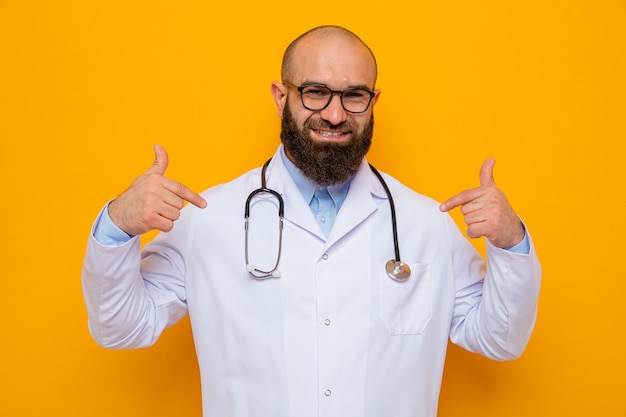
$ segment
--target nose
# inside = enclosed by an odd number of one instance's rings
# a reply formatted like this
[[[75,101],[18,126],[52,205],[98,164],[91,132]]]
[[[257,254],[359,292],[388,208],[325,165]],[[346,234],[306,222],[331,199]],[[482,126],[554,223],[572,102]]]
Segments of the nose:
[[[320,117],[333,125],[337,125],[345,121],[347,117],[347,113],[343,107],[341,100],[340,94],[333,94],[330,102],[327,107],[320,111]]]

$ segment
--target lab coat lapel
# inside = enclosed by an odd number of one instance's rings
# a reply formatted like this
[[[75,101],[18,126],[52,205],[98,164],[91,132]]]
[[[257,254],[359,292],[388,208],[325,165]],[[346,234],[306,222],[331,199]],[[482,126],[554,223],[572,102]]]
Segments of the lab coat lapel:
[[[372,172],[365,158],[351,183],[347,197],[339,211],[327,242],[327,247],[331,246],[351,231],[377,210],[377,205],[373,197],[381,198],[386,198],[384,190]]]

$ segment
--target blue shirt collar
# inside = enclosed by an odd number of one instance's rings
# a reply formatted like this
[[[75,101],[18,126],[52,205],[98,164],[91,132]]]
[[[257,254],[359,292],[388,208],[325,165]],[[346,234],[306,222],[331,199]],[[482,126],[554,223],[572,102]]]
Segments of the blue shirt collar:
[[[346,182],[325,187],[317,184],[303,174],[302,171],[293,164],[286,155],[284,149],[281,145],[281,150],[280,154],[283,163],[307,203],[310,204],[316,188],[321,187],[326,188],[334,202],[338,211],[345,200],[347,196],[351,182],[355,175],[352,175]]]

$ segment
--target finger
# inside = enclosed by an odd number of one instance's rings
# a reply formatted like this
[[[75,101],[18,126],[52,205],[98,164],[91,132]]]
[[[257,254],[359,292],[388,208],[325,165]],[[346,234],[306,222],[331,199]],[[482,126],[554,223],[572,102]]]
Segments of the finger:
[[[159,230],[164,232],[168,232],[172,230],[174,225],[174,219],[168,218],[168,215],[163,215],[163,211],[162,210],[158,211],[153,211],[151,217],[147,219],[147,230]]]
[[[160,175],[164,175],[168,166],[168,155],[165,149],[160,145],[154,144],[155,159],[152,165],[148,170],[147,173],[152,173]]]
[[[158,213],[158,215],[167,220],[173,222],[179,219],[181,214],[180,209],[174,206],[167,204],[163,204],[154,210]]]
[[[475,199],[460,206],[461,215],[462,214],[465,216],[474,215],[484,212],[485,207],[483,202],[480,201],[480,199]]]
[[[483,222],[476,222],[468,224],[468,226],[466,230],[466,233],[469,238],[474,239],[479,238],[483,236],[486,236],[487,230],[487,226],[485,221],[481,221]]]
[[[493,177],[493,171],[495,164],[495,160],[492,158],[488,158],[482,165],[480,170],[479,179],[481,186],[487,186],[496,185]]]
[[[490,214],[484,210],[477,210],[464,215],[463,219],[466,225],[469,226],[480,223],[487,222],[491,220],[493,224],[493,218],[490,218]]]
[[[448,211],[460,206],[467,204],[477,199],[483,195],[484,191],[479,188],[475,188],[463,191],[440,204],[440,211]]]
[[[179,197],[200,208],[205,208],[207,204],[206,200],[198,194],[188,188],[184,185],[175,181],[168,179],[162,184],[166,189],[174,194]]]

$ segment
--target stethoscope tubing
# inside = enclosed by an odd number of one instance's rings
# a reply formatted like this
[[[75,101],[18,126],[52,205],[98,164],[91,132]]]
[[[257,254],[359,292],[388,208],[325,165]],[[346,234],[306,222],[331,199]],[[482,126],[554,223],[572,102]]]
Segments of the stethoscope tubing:
[[[392,230],[394,247],[395,261],[400,263],[400,255],[398,237],[397,227],[396,214],[395,206],[393,198],[388,186],[380,173],[373,165],[369,164],[371,170],[376,176],[380,182],[384,189],[389,201],[390,211],[391,212]]]
[[[266,279],[271,277],[278,278],[280,275],[278,268],[280,261],[282,250],[282,237],[284,213],[284,201],[282,197],[277,191],[267,188],[266,182],[265,171],[271,160],[271,158],[263,165],[262,172],[262,183],[261,187],[251,192],[247,198],[244,211],[245,226],[245,255],[246,269],[253,278],[258,279]],[[279,239],[277,259],[271,270],[267,271],[261,270],[252,266],[249,262],[248,239],[248,233],[251,201],[256,195],[261,193],[268,193],[274,196],[278,200],[279,206],[278,210],[279,222]]]
[[[265,163],[262,168],[261,175],[261,187],[251,192],[246,200],[244,212],[245,226],[245,255],[246,269],[253,278],[261,280],[272,277],[276,278],[280,277],[280,273],[278,269],[282,250],[282,238],[284,211],[284,201],[282,197],[278,192],[267,187],[265,171],[271,161],[271,157]],[[261,193],[268,193],[276,197],[279,203],[278,216],[279,214],[279,238],[278,253],[276,261],[272,269],[268,271],[261,270],[252,266],[249,262],[248,239],[248,233],[251,201],[256,195]],[[391,279],[402,282],[408,279],[410,275],[410,270],[409,266],[400,260],[399,241],[398,236],[395,204],[391,193],[388,186],[380,173],[373,165],[369,164],[371,170],[377,178],[384,189],[388,199],[390,208],[395,259],[389,260],[386,264],[385,268],[388,275]]]

